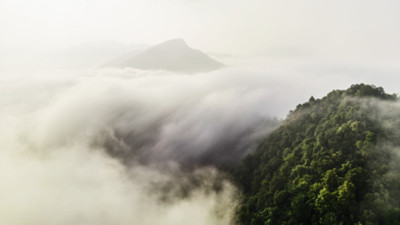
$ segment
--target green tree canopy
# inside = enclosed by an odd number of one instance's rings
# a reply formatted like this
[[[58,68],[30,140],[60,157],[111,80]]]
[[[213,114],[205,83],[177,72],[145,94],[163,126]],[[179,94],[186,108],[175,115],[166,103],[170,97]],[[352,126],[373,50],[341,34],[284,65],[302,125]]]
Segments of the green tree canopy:
[[[396,134],[381,125],[373,112],[374,106],[363,104],[367,102],[376,101],[392,102],[397,100],[396,95],[387,95],[382,88],[363,84],[356,84],[345,90],[334,90],[325,97],[321,99],[310,98],[308,102],[298,105],[296,109],[290,113],[282,125],[262,141],[255,153],[247,156],[235,173],[236,181],[243,191],[243,200],[237,211],[238,223],[248,225],[291,224],[324,224],[328,225],[337,224],[347,225],[360,224],[400,224],[400,170],[394,170],[389,165],[395,154],[380,146],[385,142],[398,143]]]

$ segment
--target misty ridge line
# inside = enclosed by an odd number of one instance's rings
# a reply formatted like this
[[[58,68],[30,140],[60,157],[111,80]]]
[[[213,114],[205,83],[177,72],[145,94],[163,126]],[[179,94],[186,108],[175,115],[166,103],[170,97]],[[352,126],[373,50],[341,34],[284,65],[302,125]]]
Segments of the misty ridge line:
[[[216,70],[224,67],[225,65],[201,51],[190,47],[184,40],[179,38],[169,40],[153,46],[138,44],[125,44],[111,41],[93,42],[89,42],[74,46],[64,49],[54,50],[47,53],[30,53],[25,60],[22,54],[19,61],[10,57],[9,61],[17,66],[20,64],[25,67],[33,69],[46,70],[53,69],[60,70],[75,70],[107,68],[134,68],[144,70],[161,70],[184,74],[192,74]],[[232,55],[212,53],[220,58],[232,57]],[[7,59],[4,65],[7,69]]]

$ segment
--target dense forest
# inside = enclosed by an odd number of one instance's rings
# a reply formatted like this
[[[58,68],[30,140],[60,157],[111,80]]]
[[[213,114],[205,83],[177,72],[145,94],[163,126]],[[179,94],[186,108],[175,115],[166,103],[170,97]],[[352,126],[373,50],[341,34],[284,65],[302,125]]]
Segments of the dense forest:
[[[395,117],[396,113],[383,113],[386,109],[381,104],[395,105],[398,96],[386,94],[382,88],[358,83],[345,90],[334,90],[322,99],[311,98],[308,102],[297,106],[295,110],[290,112],[287,118],[280,127],[263,140],[253,154],[247,156],[235,172],[236,181],[243,192],[242,201],[237,210],[237,220],[239,224],[259,225],[282,224],[339,224],[343,225],[400,224],[400,170],[397,162],[400,151],[400,139],[397,130],[400,126],[400,117]]]

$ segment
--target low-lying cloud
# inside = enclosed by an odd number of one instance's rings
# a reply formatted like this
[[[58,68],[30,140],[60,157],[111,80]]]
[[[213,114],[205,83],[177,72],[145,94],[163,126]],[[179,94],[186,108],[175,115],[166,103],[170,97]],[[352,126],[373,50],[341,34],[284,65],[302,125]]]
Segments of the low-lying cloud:
[[[190,188],[188,194],[184,197],[173,195],[173,190],[162,192],[153,187],[157,184],[164,184],[176,178],[174,174],[165,173],[145,167],[132,167],[127,169],[118,162],[100,151],[88,150],[86,146],[75,146],[62,149],[52,149],[52,152],[44,155],[29,153],[2,152],[1,157],[1,167],[0,195],[2,199],[0,206],[0,216],[3,222],[9,224],[149,224],[230,224],[235,204],[235,188],[226,181],[222,183],[220,191],[215,191],[206,183],[214,183],[218,173],[212,169],[203,168],[200,172],[208,175],[202,177],[203,184]],[[172,194],[170,202],[163,200],[159,194]],[[174,184],[178,187],[182,186],[178,183]],[[181,182],[183,186],[183,180],[176,180]]]
[[[251,150],[256,140],[265,135],[278,124],[267,112],[269,106],[264,104],[273,97],[271,90],[259,85],[252,80],[235,74],[213,73],[190,76],[161,73],[143,75],[139,71],[128,70],[126,71],[114,71],[112,75],[104,74],[96,74],[92,76],[80,77],[69,86],[61,87],[39,108],[31,116],[24,137],[28,143],[36,148],[65,145],[79,140],[91,145],[108,149],[111,154],[126,159],[134,159],[145,162],[164,161],[168,160],[203,164],[228,163],[235,163]]]
[[[279,121],[297,104],[305,101],[312,95],[320,97],[335,88],[345,88],[364,79],[344,72],[330,74],[312,65],[301,64],[288,66],[277,65],[272,62],[266,66],[233,66],[212,72],[186,75],[162,71],[99,69],[75,72],[62,71],[20,75],[11,74],[0,77],[0,177],[0,218],[8,224],[145,224],[231,224],[238,196],[236,189],[218,168],[233,166],[256,147],[258,142],[279,125]]]
[[[257,81],[261,74],[254,73],[247,77],[236,71],[219,71],[191,76],[175,74],[161,71],[147,72],[132,69],[122,70],[99,69],[76,74],[62,73],[16,78],[11,76],[3,77],[0,101],[1,168],[0,193],[2,200],[0,207],[2,221],[11,224],[197,224],[231,224],[237,199],[237,190],[217,167],[234,165],[246,154],[254,149],[258,141],[276,127],[280,121],[273,119],[269,103],[274,97],[271,87]]]

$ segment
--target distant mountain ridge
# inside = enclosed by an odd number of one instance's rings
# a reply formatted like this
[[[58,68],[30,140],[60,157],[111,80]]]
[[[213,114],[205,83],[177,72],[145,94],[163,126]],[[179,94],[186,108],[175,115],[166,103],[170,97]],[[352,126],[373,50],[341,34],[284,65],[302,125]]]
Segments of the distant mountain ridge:
[[[56,52],[52,54],[45,57],[44,59],[47,66],[53,68],[76,69],[91,68],[100,66],[112,58],[119,56],[128,52],[140,52],[149,47],[143,44],[127,44],[114,41],[99,41],[97,42],[89,42],[83,43],[79,45],[73,46],[63,49],[56,50]]]
[[[218,62],[199,50],[189,47],[183,39],[173,39],[151,47],[139,53],[129,53],[123,56],[117,58],[104,65],[107,67],[115,67],[124,68],[129,67],[147,70],[165,70],[183,73],[192,73],[212,71],[220,68],[224,66],[222,63]]]

